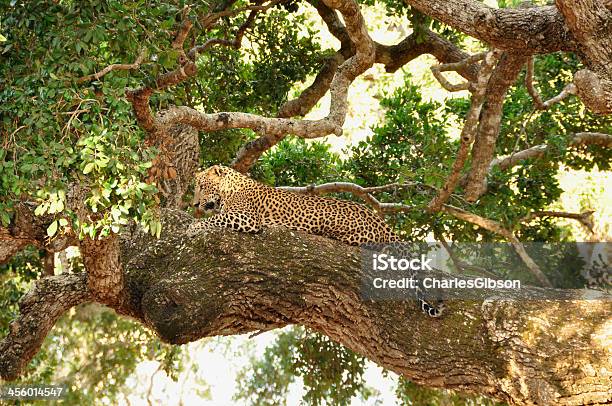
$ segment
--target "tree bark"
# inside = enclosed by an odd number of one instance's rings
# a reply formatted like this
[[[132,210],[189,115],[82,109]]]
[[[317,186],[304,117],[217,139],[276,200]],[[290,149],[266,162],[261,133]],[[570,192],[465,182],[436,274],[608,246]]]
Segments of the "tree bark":
[[[487,87],[486,103],[480,116],[479,123],[472,152],[472,165],[467,180],[467,185],[465,191],[465,197],[467,201],[474,202],[487,190],[486,177],[489,166],[494,157],[496,144],[499,134],[502,120],[504,100],[508,89],[512,86],[527,58],[521,55],[504,53],[492,74]]]
[[[489,44],[495,48],[506,50],[523,51],[525,55],[574,50],[575,42],[573,37],[564,24],[563,16],[555,6],[497,9],[488,6],[477,0],[450,0],[442,1],[420,0],[404,0],[406,4],[416,8],[423,13],[473,37]]]
[[[565,22],[578,42],[578,52],[587,68],[574,73],[574,83],[577,88],[577,94],[587,107],[594,112],[602,114],[608,114],[612,112],[612,70],[610,66],[612,59],[612,13],[609,9],[609,3],[596,0],[556,0],[556,5],[563,15]]]
[[[121,239],[121,257],[131,315],[155,331],[168,343],[181,344],[212,336],[237,334],[272,329],[290,324],[304,325],[324,334],[369,358],[380,365],[423,385],[475,392],[520,405],[547,404],[604,404],[612,401],[611,377],[612,303],[608,300],[586,300],[575,296],[563,301],[529,300],[496,301],[490,298],[477,301],[448,303],[447,315],[441,319],[431,319],[420,313],[413,302],[363,300],[360,295],[364,273],[361,268],[359,249],[325,238],[282,229],[267,229],[258,235],[221,230],[190,238],[183,233],[193,219],[181,211],[165,211],[163,236],[157,240],[138,230],[126,230]],[[25,303],[54,304],[50,279],[60,292],[66,285],[56,282],[62,278],[72,281],[72,300],[61,300],[57,306],[63,309],[89,299],[86,280],[82,276],[71,274],[41,280],[39,284],[47,287],[42,296],[38,287],[26,297],[20,318],[11,326],[11,332],[0,344],[0,377],[12,380],[23,372],[24,365],[38,348],[40,340],[27,341],[30,336],[46,333],[57,317],[41,317],[41,308],[29,308]],[[32,321],[29,329],[21,328],[28,316]],[[534,293],[526,288],[523,294]]]

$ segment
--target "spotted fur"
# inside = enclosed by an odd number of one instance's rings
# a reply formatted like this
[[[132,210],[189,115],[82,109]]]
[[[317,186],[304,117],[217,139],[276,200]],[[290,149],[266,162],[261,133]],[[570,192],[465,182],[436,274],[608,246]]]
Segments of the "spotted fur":
[[[218,209],[219,213],[194,226],[200,228],[210,225],[228,228],[245,232],[256,232],[265,227],[283,226],[292,229],[328,237],[352,245],[359,245],[369,242],[391,242],[399,240],[397,236],[383,220],[368,207],[354,202],[313,195],[306,195],[280,190],[261,184],[230,168],[217,165],[197,174],[194,204],[201,209]]]
[[[196,174],[194,204],[198,209],[215,210],[216,214],[193,224],[188,231],[191,236],[213,227],[228,228],[244,232],[257,232],[266,227],[281,226],[331,238],[356,246],[368,243],[389,243],[400,242],[399,238],[383,220],[368,207],[358,203],[321,196],[300,194],[273,188],[255,181],[231,168],[216,165]],[[423,292],[416,292],[421,309],[433,317],[439,317],[442,308],[433,306],[423,299]]]

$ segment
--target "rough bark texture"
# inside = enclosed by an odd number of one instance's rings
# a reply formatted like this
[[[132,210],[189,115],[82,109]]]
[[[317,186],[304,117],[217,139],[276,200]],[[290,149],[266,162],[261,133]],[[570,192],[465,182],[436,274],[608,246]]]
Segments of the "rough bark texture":
[[[472,163],[465,192],[466,201],[476,201],[486,190],[486,176],[488,172],[489,165],[494,158],[496,142],[500,131],[504,101],[507,90],[515,81],[527,58],[521,55],[504,53],[492,74],[487,89],[487,99],[479,120],[479,125],[472,152]]]
[[[93,240],[86,236],[80,245],[80,250],[83,258],[83,262],[88,275],[87,282],[87,288],[96,301],[113,306],[121,307],[124,294],[124,285],[122,265],[119,255],[119,239],[115,234],[101,240],[97,239]]]
[[[522,51],[527,55],[531,54],[548,53],[563,50],[571,51],[574,47],[574,39],[564,24],[563,17],[555,6],[548,6],[510,9],[494,9],[476,0],[450,0],[442,1],[420,0],[403,0],[409,5],[414,7],[425,14],[467,34],[483,41],[498,49]]]
[[[588,108],[597,113],[608,114],[612,112],[612,70],[610,66],[612,59],[612,11],[606,8],[610,5],[598,0],[556,0],[556,5],[563,15],[565,22],[576,39],[579,53],[588,68],[574,73],[574,82],[578,91],[578,95]]]
[[[603,404],[612,401],[611,377],[612,303],[608,300],[586,300],[575,297],[564,301],[530,300],[498,301],[483,297],[483,301],[449,302],[447,315],[440,320],[428,318],[417,311],[413,302],[363,300],[360,296],[362,279],[359,250],[328,239],[282,229],[269,229],[259,234],[246,234],[223,230],[190,239],[182,233],[193,219],[183,212],[165,212],[164,231],[160,240],[155,240],[138,230],[122,235],[121,256],[132,315],[154,330],[167,342],[179,344],[210,336],[229,335],[271,329],[290,324],[301,324],[327,335],[385,367],[424,385],[474,391],[516,404]],[[0,345],[0,375],[5,379],[16,378],[24,366],[22,355],[32,356],[15,344],[24,340],[27,348],[32,334],[45,334],[55,319],[43,321],[42,331],[37,331],[41,310],[58,314],[61,310],[85,300],[86,283],[82,275],[65,275],[40,281],[42,287],[64,279],[71,281],[74,292],[63,301],[41,293],[52,289],[37,289],[23,302],[22,312],[33,312],[11,325],[11,333]],[[36,323],[29,329],[23,329],[25,317]],[[52,288],[62,292],[65,282]],[[547,290],[536,290],[541,296],[546,297]],[[30,309],[31,303],[36,303],[39,308]]]

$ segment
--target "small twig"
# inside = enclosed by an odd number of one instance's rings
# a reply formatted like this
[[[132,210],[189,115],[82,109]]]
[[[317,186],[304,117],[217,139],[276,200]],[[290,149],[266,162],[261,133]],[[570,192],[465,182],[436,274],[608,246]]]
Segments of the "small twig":
[[[213,27],[213,26],[220,18],[227,17],[232,17],[243,12],[248,11],[253,11],[257,12],[262,11],[266,11],[272,7],[280,3],[283,0],[275,0],[266,5],[253,5],[235,9],[233,10],[225,10],[217,12],[211,13],[201,16],[198,20],[204,30],[207,30]]]
[[[174,39],[172,43],[172,48],[176,50],[182,50],[184,42],[188,35],[193,25],[191,21],[188,16],[191,9],[189,6],[185,6],[182,12],[182,22],[178,32]]]
[[[113,64],[106,67],[100,71],[80,78],[76,81],[79,83],[87,82],[93,80],[98,80],[102,77],[114,70],[130,70],[139,68],[143,61],[146,55],[146,50],[142,49],[139,54],[134,63],[128,64]]]
[[[461,272],[469,271],[478,273],[485,276],[497,279],[499,276],[494,273],[489,271],[485,268],[468,263],[459,258],[455,252],[452,248],[440,233],[434,232],[435,237],[441,244],[448,254],[456,269]]]
[[[566,85],[562,91],[556,96],[548,100],[543,103],[543,108],[546,109],[550,107],[550,106],[563,100],[569,96],[571,95],[575,95],[577,92],[577,87],[572,83]]]
[[[527,65],[525,80],[526,87],[533,100],[536,109],[544,109],[543,101],[539,93],[535,88],[533,83],[534,67],[534,57],[532,56],[528,58]]]
[[[450,71],[458,71],[466,68],[466,67],[484,59],[487,53],[480,53],[471,56],[461,61],[457,62],[434,65],[430,67],[432,73],[439,83],[443,87],[450,92],[455,92],[470,89],[470,82],[464,82],[457,84],[451,84],[444,76],[441,72]]]
[[[221,39],[215,38],[209,39],[202,44],[194,47],[189,51],[187,55],[190,59],[194,60],[200,54],[206,51],[214,45],[220,45],[234,48],[235,49],[240,49],[244,35],[247,29],[251,26],[254,21],[258,11],[251,11],[245,22],[240,26],[233,40]]]

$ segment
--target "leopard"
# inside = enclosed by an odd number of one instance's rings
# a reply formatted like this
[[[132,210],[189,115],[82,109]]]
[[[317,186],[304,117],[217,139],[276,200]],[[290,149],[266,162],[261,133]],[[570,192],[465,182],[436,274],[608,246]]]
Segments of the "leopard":
[[[297,193],[272,187],[256,181],[232,168],[221,165],[215,165],[196,173],[193,205],[198,212],[213,212],[214,214],[200,221],[194,222],[188,229],[188,236],[194,236],[214,228],[225,228],[248,233],[257,233],[268,227],[282,227],[330,238],[352,246],[360,246],[370,243],[382,244],[386,243],[399,244],[402,240],[383,219],[369,207],[356,202],[318,195]],[[433,317],[439,317],[442,312],[442,304],[433,305],[423,298],[422,292],[417,292],[417,298],[422,311]]]

